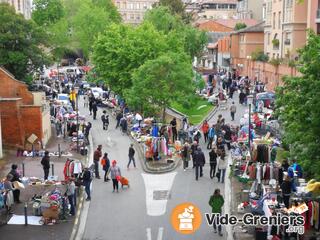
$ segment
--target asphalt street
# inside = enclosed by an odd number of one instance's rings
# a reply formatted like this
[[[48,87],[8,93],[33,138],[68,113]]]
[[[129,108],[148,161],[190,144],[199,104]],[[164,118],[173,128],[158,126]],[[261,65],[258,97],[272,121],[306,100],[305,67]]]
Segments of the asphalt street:
[[[83,239],[88,240],[103,240],[107,239],[116,240],[181,240],[185,239],[194,240],[226,239],[226,233],[221,237],[214,233],[212,228],[208,226],[204,218],[203,219],[200,229],[191,235],[183,235],[175,231],[172,227],[170,221],[171,210],[177,205],[186,202],[190,202],[198,206],[202,213],[211,212],[210,206],[208,204],[209,198],[215,188],[220,188],[223,196],[225,187],[224,184],[218,183],[216,178],[210,179],[209,174],[208,151],[205,147],[203,137],[200,141],[201,145],[206,157],[206,164],[204,168],[204,176],[195,182],[195,175],[193,169],[189,166],[188,171],[183,171],[181,164],[175,171],[170,173],[157,175],[144,173],[140,164],[140,159],[136,158],[137,168],[135,169],[131,166],[130,170],[127,170],[128,154],[128,150],[131,140],[128,136],[124,136],[118,129],[115,129],[115,121],[113,117],[110,117],[110,122],[109,129],[104,132],[100,118],[103,109],[99,109],[97,119],[93,121],[87,109],[80,108],[81,114],[86,114],[87,118],[93,123],[92,131],[93,141],[93,149],[96,149],[98,144],[102,144],[103,148],[103,152],[108,152],[110,160],[116,159],[122,171],[122,175],[128,178],[130,182],[130,188],[126,188],[116,193],[112,193],[112,182],[105,183],[102,179],[94,180],[93,185],[92,199],[88,210],[87,219],[84,215],[80,221],[86,220]],[[222,114],[227,123],[231,123],[231,118],[229,110],[219,110],[208,123],[215,123],[218,114]],[[153,200],[154,191],[161,191],[169,191],[169,196],[167,200]],[[240,117],[245,113],[247,107],[237,105],[237,110],[235,123],[239,124]],[[238,104],[238,94],[234,94],[234,101]],[[101,177],[103,173],[100,168]],[[229,100],[229,104],[233,101]]]

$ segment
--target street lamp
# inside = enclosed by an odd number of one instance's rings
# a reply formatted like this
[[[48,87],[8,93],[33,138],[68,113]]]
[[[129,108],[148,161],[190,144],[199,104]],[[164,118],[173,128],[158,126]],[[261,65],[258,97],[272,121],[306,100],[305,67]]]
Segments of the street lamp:
[[[79,97],[79,88],[76,88],[76,100],[75,98],[76,102],[77,116],[76,123],[77,121],[76,125],[77,124],[76,130],[77,128],[77,154],[79,151],[79,103],[78,105]]]

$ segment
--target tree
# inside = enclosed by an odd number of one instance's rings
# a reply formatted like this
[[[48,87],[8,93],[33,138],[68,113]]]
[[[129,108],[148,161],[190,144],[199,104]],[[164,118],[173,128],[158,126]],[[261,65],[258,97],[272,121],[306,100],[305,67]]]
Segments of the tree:
[[[112,24],[104,33],[99,35],[93,47],[93,62],[99,74],[103,77],[113,90],[121,94],[123,90],[132,86],[131,76],[134,70],[138,68],[145,63],[145,61],[158,57],[160,53],[165,52],[168,47],[165,40],[165,36],[160,34],[151,23],[145,23],[135,28],[126,25]]]
[[[287,77],[283,79],[284,85],[277,90],[277,99],[276,103],[277,109],[277,113],[284,127],[284,142],[290,147],[291,157],[296,157],[299,163],[301,163],[305,171],[310,178],[314,177],[319,179],[320,159],[320,85],[319,81],[320,77],[320,70],[319,66],[320,58],[320,37],[310,31],[308,39],[307,45],[299,51],[300,55],[300,65],[299,70],[303,76],[299,77]]]
[[[241,29],[243,29],[247,27],[248,26],[244,23],[237,23],[235,26],[234,30],[237,31]]]
[[[35,70],[41,67],[48,62],[48,56],[45,55],[42,49],[42,46],[46,46],[46,34],[31,20],[25,20],[21,14],[16,14],[15,9],[8,4],[2,2],[0,5],[0,47],[0,65],[2,65],[12,73],[17,79],[26,81],[30,80],[28,74],[30,74]]]
[[[187,55],[182,53],[175,53],[171,52],[154,59],[148,60],[133,73],[133,87],[125,91],[125,96],[129,105],[134,107],[142,112],[155,113],[161,111],[164,113],[165,108],[174,100],[181,98],[193,90],[193,84],[192,80],[193,76],[192,67],[189,59]]]
[[[108,14],[108,16],[111,21],[112,22],[116,23],[120,23],[121,21],[121,17],[116,7],[112,1],[113,0],[92,0],[93,4],[98,7],[103,8]]]
[[[40,26],[47,26],[55,23],[61,19],[64,15],[64,9],[61,0],[34,0],[33,3],[35,9],[32,13],[32,19]]]
[[[180,38],[180,40],[183,45],[185,50],[190,56],[192,58],[201,54],[208,41],[207,35],[204,32],[197,29],[188,24],[183,23],[180,17],[173,15],[167,7],[160,6],[151,10],[146,13],[144,20],[145,22],[149,22],[154,25],[157,30],[162,32],[167,35],[168,39],[175,38]]]
[[[186,5],[183,1],[179,0],[160,0],[159,2],[154,5],[159,6],[167,7],[170,11],[172,15],[176,15],[180,16],[183,21],[183,22],[188,24],[191,23],[192,19],[193,18],[191,13],[188,13],[184,10],[186,9]]]

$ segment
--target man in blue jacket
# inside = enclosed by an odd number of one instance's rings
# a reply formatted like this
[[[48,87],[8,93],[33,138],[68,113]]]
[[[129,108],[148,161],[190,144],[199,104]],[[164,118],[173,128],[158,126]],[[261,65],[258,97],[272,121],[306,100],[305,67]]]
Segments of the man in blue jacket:
[[[208,140],[207,150],[208,149],[212,149],[212,145],[215,135],[215,130],[213,124],[209,130],[208,135],[209,142]]]

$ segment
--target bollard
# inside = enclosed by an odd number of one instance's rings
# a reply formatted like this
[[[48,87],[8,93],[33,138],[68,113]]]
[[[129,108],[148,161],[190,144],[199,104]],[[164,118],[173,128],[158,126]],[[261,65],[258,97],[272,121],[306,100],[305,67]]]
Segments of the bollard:
[[[61,145],[59,143],[58,146],[59,158],[61,157]]]
[[[22,174],[24,178],[25,176],[25,165],[23,161],[22,166]]]
[[[51,164],[52,176],[54,176],[54,164]]]
[[[25,224],[27,226],[28,225],[28,221],[27,210],[27,203],[25,203],[24,208]]]

